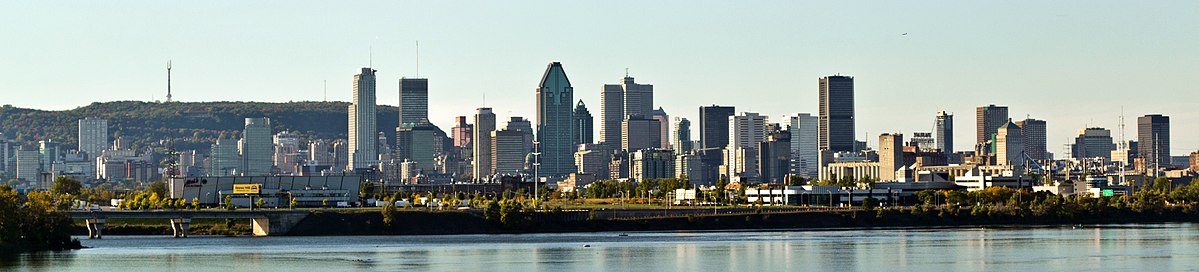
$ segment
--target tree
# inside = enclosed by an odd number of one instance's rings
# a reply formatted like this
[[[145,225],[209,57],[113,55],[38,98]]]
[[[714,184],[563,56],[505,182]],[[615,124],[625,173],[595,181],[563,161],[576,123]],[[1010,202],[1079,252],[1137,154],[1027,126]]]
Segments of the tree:
[[[294,209],[294,207],[298,205],[298,202],[296,198],[294,197],[293,197],[290,199],[289,208]]]
[[[262,208],[266,203],[264,198],[259,198],[255,203],[255,207],[258,208]]]
[[[232,195],[226,195],[223,202],[226,209],[231,211],[236,209],[236,208],[233,204],[232,199]]]
[[[804,178],[798,175],[791,175],[788,179],[787,186],[802,186],[807,184],[807,180]]]
[[[68,194],[71,195],[79,195],[82,188],[80,181],[74,179],[66,176],[60,176],[55,178],[52,185],[51,192],[56,195]]]
[[[383,223],[387,226],[391,227],[395,219],[395,213],[396,211],[395,206],[395,202],[385,205],[382,210]]]
[[[169,195],[168,189],[164,181],[156,181],[154,182],[153,182],[147,187],[147,191],[154,193],[155,193],[160,196],[165,196]]]

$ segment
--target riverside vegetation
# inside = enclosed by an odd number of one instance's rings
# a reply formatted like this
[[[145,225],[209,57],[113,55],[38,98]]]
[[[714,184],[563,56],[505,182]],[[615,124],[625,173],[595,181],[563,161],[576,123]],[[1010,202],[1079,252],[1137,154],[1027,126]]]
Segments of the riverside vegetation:
[[[9,254],[35,251],[77,249],[82,248],[79,241],[71,238],[73,221],[63,212],[70,209],[79,194],[79,182],[65,178],[57,179],[51,191],[31,191],[22,196],[13,188],[6,186],[0,186],[0,253]]]

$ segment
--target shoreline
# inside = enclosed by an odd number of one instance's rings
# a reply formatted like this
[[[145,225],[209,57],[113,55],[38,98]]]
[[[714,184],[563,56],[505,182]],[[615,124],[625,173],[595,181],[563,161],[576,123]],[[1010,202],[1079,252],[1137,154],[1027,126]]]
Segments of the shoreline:
[[[862,210],[844,211],[770,212],[743,214],[713,214],[630,219],[597,219],[576,214],[544,212],[523,215],[523,220],[515,223],[503,224],[471,212],[453,211],[398,211],[393,216],[395,224],[384,224],[382,212],[362,210],[315,210],[283,236],[351,236],[430,235],[515,234],[551,233],[652,232],[731,232],[754,231],[817,231],[862,230],[990,228],[1039,228],[1059,226],[1081,226],[1137,224],[1199,223],[1199,214],[1178,209],[1155,211],[1111,210],[1092,215],[1015,215],[998,213],[972,214],[969,209],[958,208],[956,212],[951,209],[916,214],[910,211],[893,209],[869,211]],[[165,224],[110,225],[112,231],[106,228],[105,233],[109,235],[169,235],[169,227]],[[232,230],[219,227],[193,224],[193,235],[232,236],[237,237],[248,233],[248,225],[238,224],[238,228]],[[208,233],[201,230],[220,230],[220,233]],[[75,235],[87,234],[76,230]]]

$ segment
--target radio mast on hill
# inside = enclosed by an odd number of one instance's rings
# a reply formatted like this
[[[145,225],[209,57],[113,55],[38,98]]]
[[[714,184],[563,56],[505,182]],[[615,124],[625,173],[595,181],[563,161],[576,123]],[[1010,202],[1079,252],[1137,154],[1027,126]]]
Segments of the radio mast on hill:
[[[172,102],[171,85],[171,71],[172,67],[171,62],[169,59],[167,63],[168,79],[168,93],[166,96],[166,102]]]

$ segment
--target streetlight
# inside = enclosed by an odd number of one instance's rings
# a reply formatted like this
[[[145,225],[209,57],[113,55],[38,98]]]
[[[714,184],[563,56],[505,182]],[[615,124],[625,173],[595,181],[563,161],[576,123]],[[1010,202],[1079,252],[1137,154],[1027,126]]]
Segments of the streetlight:
[[[534,192],[534,198],[532,202],[533,206],[535,212],[537,208],[538,193],[539,189],[539,183],[540,175],[539,177],[540,156],[541,154],[539,146],[540,141],[533,141],[534,151],[532,154],[534,155],[533,170],[534,168],[534,184],[533,188]]]

